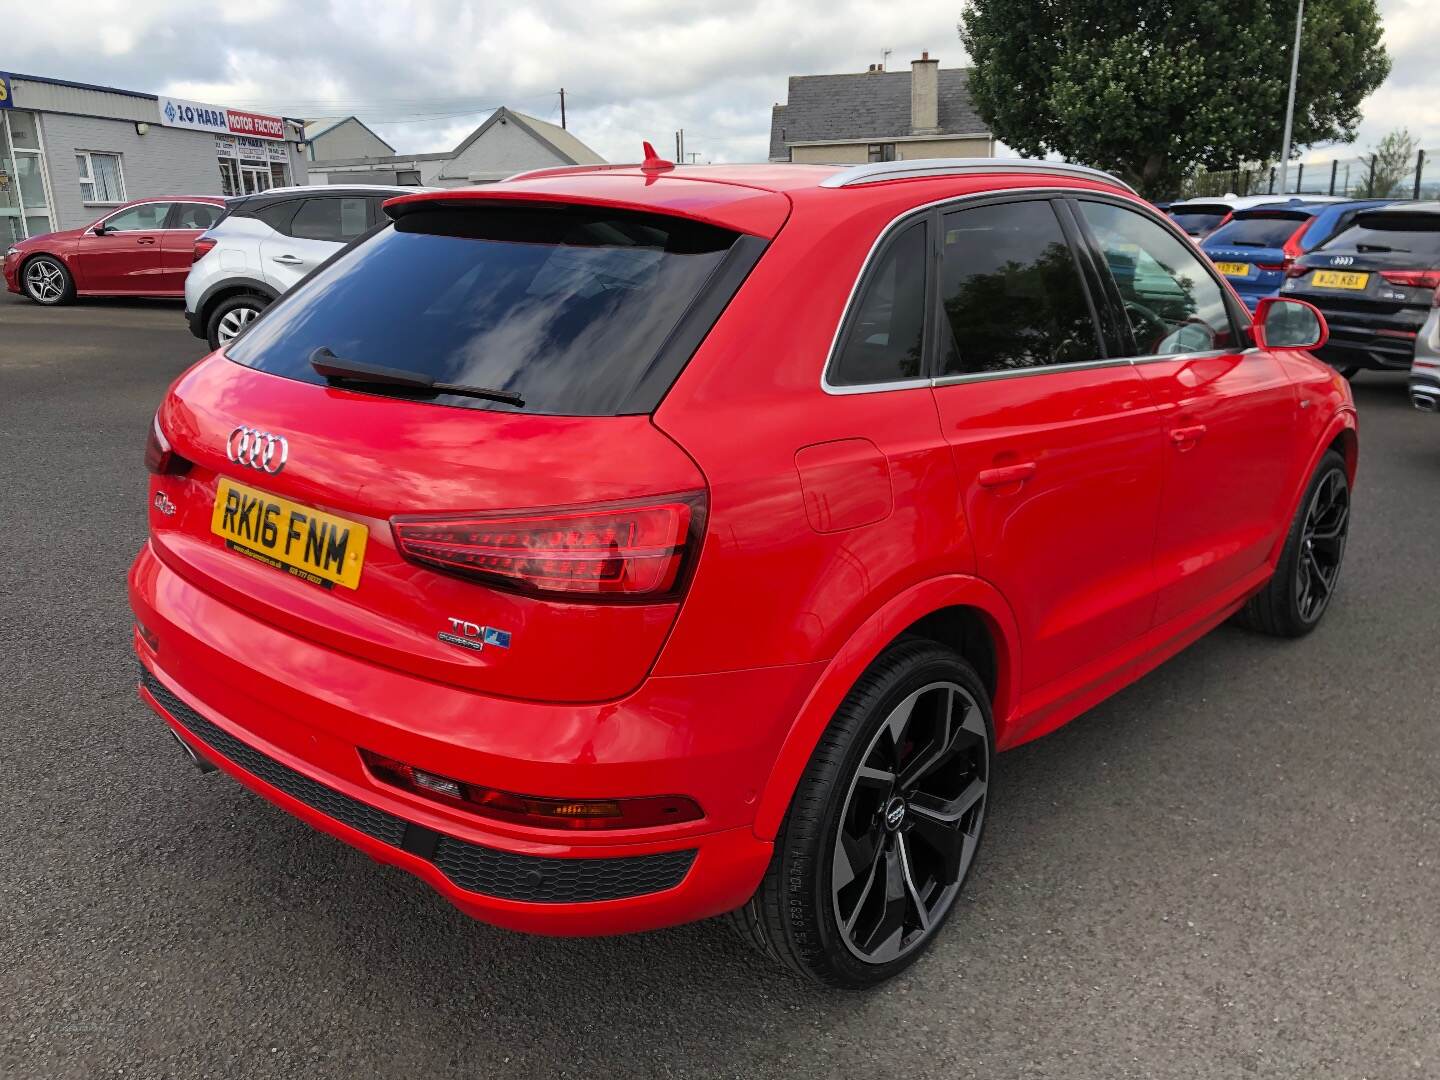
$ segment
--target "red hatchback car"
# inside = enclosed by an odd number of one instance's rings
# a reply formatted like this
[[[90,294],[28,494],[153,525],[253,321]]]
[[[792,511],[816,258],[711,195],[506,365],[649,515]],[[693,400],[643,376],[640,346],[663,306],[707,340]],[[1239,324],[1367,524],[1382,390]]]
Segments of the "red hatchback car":
[[[122,296],[181,298],[192,261],[195,240],[224,214],[225,199],[214,196],[178,196],[135,200],[117,208],[83,228],[46,233],[16,243],[4,253],[3,272],[7,288],[42,305],[66,304],[78,296]]]
[[[129,574],[143,697],[203,765],[216,765],[302,820],[424,879],[465,912],[500,926],[563,936],[638,931],[726,913],[763,950],[816,981],[858,988],[911,964],[945,921],[971,868],[991,799],[994,754],[1055,729],[1236,613],[1263,631],[1296,637],[1315,627],[1336,590],[1357,453],[1355,412],[1344,380],[1304,351],[1324,341],[1324,322],[1308,304],[1267,300],[1256,321],[1180,230],[1110,176],[1062,164],[978,161],[676,168],[652,158],[645,165],[541,171],[493,187],[402,196],[385,204],[392,222],[318,270],[231,344],[182,374],[159,407],[149,439],[150,536]]]

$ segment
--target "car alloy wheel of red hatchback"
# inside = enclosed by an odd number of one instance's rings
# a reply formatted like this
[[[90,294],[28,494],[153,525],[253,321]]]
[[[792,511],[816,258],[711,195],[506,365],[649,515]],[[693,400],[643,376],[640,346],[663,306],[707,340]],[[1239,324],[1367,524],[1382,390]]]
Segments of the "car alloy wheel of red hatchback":
[[[996,754],[1054,730],[1231,617],[1270,635],[1304,636],[1337,601],[1358,445],[1349,387],[1307,351],[1326,341],[1324,316],[1297,299],[1267,298],[1252,317],[1187,236],[1110,175],[1061,163],[962,159],[835,166],[674,166],[651,155],[641,166],[544,170],[481,188],[418,193],[387,202],[388,224],[328,262],[171,386],[148,433],[149,535],[129,574],[141,695],[194,755],[323,831],[420,877],[470,916],[546,935],[613,935],[722,915],[766,955],[815,983],[860,989],[891,977],[925,954],[969,887],[996,790]],[[285,450],[257,464],[236,449],[239,430]]]

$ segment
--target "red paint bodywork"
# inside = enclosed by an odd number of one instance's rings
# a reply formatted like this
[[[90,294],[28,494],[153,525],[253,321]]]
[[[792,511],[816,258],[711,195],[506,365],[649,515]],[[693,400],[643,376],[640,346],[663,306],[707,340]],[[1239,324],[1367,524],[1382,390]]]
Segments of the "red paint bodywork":
[[[280,379],[210,355],[176,381],[157,415],[163,434],[194,468],[151,479],[177,512],[150,511],[151,535],[130,572],[130,602],[158,649],[136,632],[135,648],[147,670],[213,723],[301,773],[412,822],[495,849],[572,858],[697,848],[697,861],[678,888],[631,899],[577,904],[515,903],[461,890],[425,861],[345,827],[221,759],[220,766],[289,811],[369,853],[419,874],[466,912],[505,926],[551,934],[614,933],[677,923],[734,909],[755,890],[794,787],[831,715],[864,668],[909,625],[940,610],[966,609],[990,638],[997,745],[1004,750],[1053,729],[1155,666],[1229,616],[1270,575],[1309,474],[1328,445],[1341,446],[1354,473],[1356,417],[1345,381],[1304,352],[1250,347],[1232,353],[878,393],[830,395],[820,373],[867,253],[892,219],[919,205],[1002,189],[1063,188],[1130,196],[1104,183],[999,172],[820,189],[824,167],[561,171],[491,187],[404,199],[573,201],[684,215],[771,240],[768,248],[653,415],[573,418],[453,409]],[[705,536],[682,598],[654,604],[565,603],[507,592],[425,569],[398,556],[387,522],[393,516],[568,506],[703,490],[707,499]],[[317,590],[228,552],[207,527],[219,475],[365,523],[371,529],[363,579],[355,592]],[[704,808],[700,821],[642,830],[570,833],[491,820],[378,783],[362,766],[357,746],[469,783],[557,799],[681,794]],[[238,423],[289,436],[289,464],[272,478],[229,464],[224,440]],[[467,654],[435,640],[450,615],[512,630],[512,648]]]
[[[12,245],[17,253],[4,258],[3,275],[8,291],[21,293],[20,270],[26,260],[41,253],[59,257],[74,278],[77,296],[113,295],[181,299],[192,260],[194,241],[206,230],[196,229],[161,229],[96,236],[93,231],[96,225],[132,206],[147,203],[204,203],[223,208],[225,199],[217,196],[168,196],[137,199],[118,205],[82,228],[63,230],[35,236]]]

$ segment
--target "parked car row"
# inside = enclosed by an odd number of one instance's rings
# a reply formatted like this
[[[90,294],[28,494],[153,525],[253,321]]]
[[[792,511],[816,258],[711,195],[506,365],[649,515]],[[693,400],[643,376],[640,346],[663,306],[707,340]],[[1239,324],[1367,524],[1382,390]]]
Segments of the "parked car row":
[[[2,265],[7,288],[44,305],[66,304],[79,296],[126,296],[184,300],[190,329],[214,349],[231,340],[275,299],[337,251],[382,222],[380,206],[386,199],[423,189],[365,185],[283,187],[240,197],[181,196],[135,200],[118,207],[84,227],[38,235],[8,248]]]
[[[1409,370],[1411,401],[1423,411],[1440,412],[1440,203],[1384,200],[1348,200],[1323,196],[1195,199],[1165,205],[1167,214],[1190,233],[1252,311],[1265,298],[1283,294],[1308,300],[1327,315],[1330,338],[1319,354],[1349,378],[1362,370]]]

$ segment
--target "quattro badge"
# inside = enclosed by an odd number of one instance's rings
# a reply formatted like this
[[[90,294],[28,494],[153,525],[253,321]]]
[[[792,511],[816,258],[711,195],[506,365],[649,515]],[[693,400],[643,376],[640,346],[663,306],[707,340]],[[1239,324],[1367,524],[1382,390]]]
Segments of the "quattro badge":
[[[489,646],[506,649],[510,648],[511,632],[486,626],[482,626],[469,621],[452,617],[448,619],[450,630],[437,632],[437,638],[442,642],[478,652]]]

